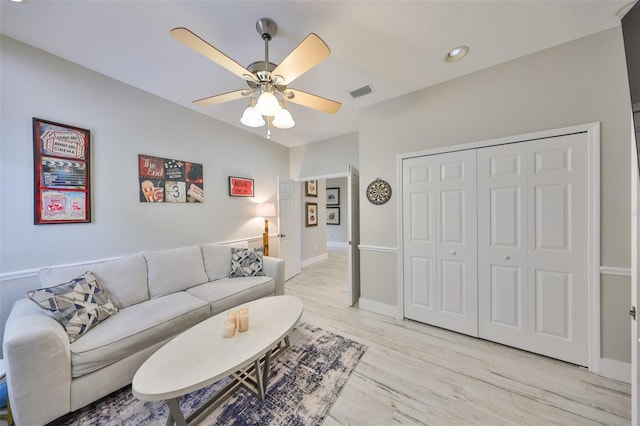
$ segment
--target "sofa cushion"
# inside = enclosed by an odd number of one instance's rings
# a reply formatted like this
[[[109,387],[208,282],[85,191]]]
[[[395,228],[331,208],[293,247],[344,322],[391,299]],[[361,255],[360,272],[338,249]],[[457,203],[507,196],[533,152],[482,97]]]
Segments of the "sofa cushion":
[[[229,276],[231,269],[231,248],[247,248],[248,246],[247,242],[237,242],[239,243],[219,244],[212,243],[210,244],[201,244],[200,246],[202,253],[206,272],[208,276],[208,280],[212,281],[227,277]]]
[[[78,377],[121,360],[146,348],[177,334],[202,321],[210,316],[210,308],[206,302],[184,292],[178,292],[169,295],[155,298],[145,302],[125,308],[107,322],[101,323],[80,339],[71,344],[72,376]]]
[[[122,257],[118,259],[76,266],[49,268],[44,268],[39,273],[39,280],[41,287],[50,287],[70,280],[82,274],[86,271],[91,271],[102,287],[108,291],[112,299],[120,309],[149,299],[147,283],[147,264],[141,252],[133,255]]]
[[[86,272],[66,283],[42,289],[28,291],[27,296],[49,315],[58,321],[64,328],[71,344],[101,322],[119,311],[111,300],[107,292],[102,289],[91,272]]]
[[[231,278],[257,276],[264,276],[263,263],[263,252],[262,248],[241,249],[233,248],[231,252],[232,256],[231,263],[231,270],[229,276]]]
[[[190,287],[207,282],[208,278],[204,266],[202,253],[198,245],[179,248],[144,252],[144,255],[147,261],[149,294],[151,298],[167,295],[178,291],[182,291]]]
[[[188,289],[187,292],[201,299],[209,302],[211,307],[211,316],[246,302],[248,302],[263,297],[275,295],[275,283],[272,277],[258,276],[259,277],[225,278],[207,283]]]

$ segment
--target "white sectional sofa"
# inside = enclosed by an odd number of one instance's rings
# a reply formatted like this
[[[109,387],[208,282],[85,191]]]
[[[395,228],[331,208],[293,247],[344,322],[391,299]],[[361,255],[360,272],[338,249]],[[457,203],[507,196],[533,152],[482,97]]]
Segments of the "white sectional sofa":
[[[18,300],[14,305],[5,326],[3,346],[11,407],[16,423],[21,426],[43,425],[130,384],[137,369],[153,352],[179,333],[211,316],[240,304],[263,297],[284,294],[284,260],[263,257],[264,276],[229,278],[231,266],[231,245],[202,244],[186,247],[144,252],[108,261],[78,266],[42,269],[39,275],[40,287],[50,287],[69,281],[89,270],[110,296],[119,311],[98,324],[72,343],[63,326],[27,298]]]

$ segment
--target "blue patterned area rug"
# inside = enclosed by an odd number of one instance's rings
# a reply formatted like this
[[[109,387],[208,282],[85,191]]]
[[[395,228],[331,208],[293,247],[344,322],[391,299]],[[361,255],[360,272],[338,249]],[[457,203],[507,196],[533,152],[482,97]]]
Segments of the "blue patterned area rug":
[[[202,421],[200,425],[318,425],[322,423],[366,350],[366,346],[351,340],[306,323],[299,323],[290,334],[291,347],[272,365],[268,387],[264,403],[242,388]],[[168,417],[168,408],[164,402],[144,402],[134,398],[130,385],[107,396],[93,404],[64,417],[58,425],[87,425],[131,426],[164,425]],[[182,411],[187,415],[194,411],[215,392],[223,387],[229,380],[225,379],[208,387],[183,396],[180,403]]]

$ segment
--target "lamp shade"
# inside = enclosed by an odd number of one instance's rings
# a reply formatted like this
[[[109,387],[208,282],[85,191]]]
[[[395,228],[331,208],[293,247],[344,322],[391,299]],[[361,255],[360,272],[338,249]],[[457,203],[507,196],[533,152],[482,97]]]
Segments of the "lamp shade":
[[[256,206],[256,217],[272,217],[276,216],[276,212],[274,203],[270,202],[264,202],[262,203],[258,203]]]
[[[282,108],[277,114],[274,118],[272,123],[274,127],[282,129],[287,129],[291,128],[296,124],[288,110]]]
[[[249,127],[261,127],[265,125],[265,121],[260,113],[257,112],[254,107],[248,106],[244,111],[242,116],[240,120],[242,124],[243,124]]]
[[[279,102],[275,95],[271,92],[265,91],[260,96],[255,107],[255,110],[262,115],[269,116],[275,116],[281,109]]]

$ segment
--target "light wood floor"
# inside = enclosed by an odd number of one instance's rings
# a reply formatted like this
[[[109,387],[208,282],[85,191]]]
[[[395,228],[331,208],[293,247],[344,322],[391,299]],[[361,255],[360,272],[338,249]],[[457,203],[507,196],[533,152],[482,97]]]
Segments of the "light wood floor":
[[[588,425],[594,424],[630,425],[631,402],[629,385],[597,376],[577,366],[407,320],[400,321],[347,306],[347,265],[346,250],[331,249],[329,259],[309,266],[286,283],[286,293],[298,296],[304,300],[303,320],[367,345],[368,349],[332,409],[324,425],[385,425],[408,424],[448,425]]]

